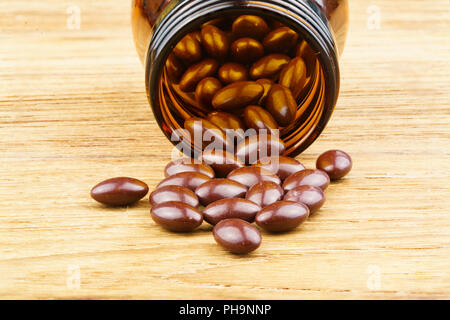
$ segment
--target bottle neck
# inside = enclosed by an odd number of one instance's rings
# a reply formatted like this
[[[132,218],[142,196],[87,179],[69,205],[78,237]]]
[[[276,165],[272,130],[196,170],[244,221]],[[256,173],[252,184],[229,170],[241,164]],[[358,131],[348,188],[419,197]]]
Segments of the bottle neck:
[[[294,147],[295,151],[291,155],[298,154],[307,148],[321,133],[330,119],[339,94],[339,76],[338,50],[327,19],[319,7],[313,1],[293,0],[261,0],[251,1],[221,0],[172,0],[160,16],[153,29],[153,35],[147,51],[146,64],[146,87],[149,101],[156,116],[161,116],[161,110],[155,108],[159,94],[159,80],[167,58],[174,47],[185,34],[200,28],[202,24],[214,19],[226,16],[244,14],[253,15],[261,15],[278,20],[294,30],[307,42],[314,51],[318,53],[318,57],[323,69],[325,94],[320,118],[307,136]],[[298,144],[303,144],[300,148]]]

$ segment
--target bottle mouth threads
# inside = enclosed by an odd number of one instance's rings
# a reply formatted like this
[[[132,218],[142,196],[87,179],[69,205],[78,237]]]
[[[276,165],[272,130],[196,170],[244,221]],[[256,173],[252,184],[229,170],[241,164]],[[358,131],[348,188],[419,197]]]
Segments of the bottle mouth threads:
[[[282,118],[279,130],[280,138],[284,144],[284,155],[295,156],[301,153],[314,142],[324,129],[331,117],[339,92],[339,74],[338,55],[334,40],[326,19],[315,5],[309,2],[293,1],[258,1],[244,2],[211,0],[207,1],[195,0],[191,1],[174,1],[174,6],[162,14],[153,31],[153,37],[148,50],[146,65],[146,88],[149,101],[160,127],[171,142],[185,152],[191,147],[190,157],[195,156],[206,146],[195,145],[185,124],[188,119],[209,119],[212,113],[225,111],[224,109],[206,108],[199,108],[196,104],[195,86],[186,85],[171,81],[167,68],[176,47],[190,33],[198,33],[205,24],[210,24],[217,19],[234,20],[243,15],[257,16],[295,31],[300,39],[295,51],[300,52],[307,67],[307,84],[296,97],[295,121],[284,124]],[[229,113],[242,120],[246,129],[252,129],[245,126],[245,115],[234,111]],[[219,77],[216,71],[228,61],[220,61],[218,66],[210,66],[215,70],[214,77]],[[228,26],[221,27],[225,32],[232,26],[230,22]],[[184,63],[185,69],[193,65]],[[296,53],[291,54],[284,53],[294,58]],[[204,78],[210,75],[207,71]],[[250,103],[258,105],[257,101]],[[223,86],[228,85],[222,81]]]

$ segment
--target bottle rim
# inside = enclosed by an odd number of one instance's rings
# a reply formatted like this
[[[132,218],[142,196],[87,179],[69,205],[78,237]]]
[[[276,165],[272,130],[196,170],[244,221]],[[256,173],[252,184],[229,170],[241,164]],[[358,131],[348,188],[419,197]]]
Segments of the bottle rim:
[[[263,15],[280,21],[300,34],[308,43],[314,51],[319,52],[318,57],[323,67],[325,78],[326,89],[328,92],[323,113],[320,120],[314,130],[314,134],[310,134],[300,143],[298,148],[289,156],[295,156],[301,153],[311,145],[323,131],[330,120],[339,95],[340,83],[340,72],[338,58],[338,50],[328,21],[318,6],[311,1],[285,0],[267,0],[240,2],[233,0],[172,0],[161,14],[153,29],[153,35],[148,47],[145,66],[146,70],[145,76],[147,97],[153,112],[158,119],[162,117],[161,110],[155,107],[157,103],[157,94],[150,94],[157,92],[160,78],[165,62],[175,46],[186,34],[200,28],[202,24],[214,19],[229,15],[242,14],[242,9],[245,9],[245,14]],[[172,138],[164,127],[162,123],[157,123],[168,139]]]

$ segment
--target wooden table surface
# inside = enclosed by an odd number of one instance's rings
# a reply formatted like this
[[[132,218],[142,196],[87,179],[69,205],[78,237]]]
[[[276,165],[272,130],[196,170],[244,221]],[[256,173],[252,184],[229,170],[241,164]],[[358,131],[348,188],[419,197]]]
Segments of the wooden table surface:
[[[333,119],[320,139],[298,158],[310,167],[321,152],[333,148],[345,149],[354,157],[354,171],[343,181],[331,186],[327,193],[328,201],[322,210],[297,231],[278,236],[263,233],[264,240],[260,249],[249,256],[234,256],[217,247],[207,224],[194,234],[176,235],[163,231],[151,221],[147,200],[132,208],[106,209],[89,199],[90,188],[99,181],[115,176],[130,176],[143,179],[153,188],[163,177],[163,169],[171,156],[172,146],[159,130],[147,103],[144,87],[144,72],[134,48],[129,20],[130,2],[125,0],[87,1],[17,0],[0,2],[0,298],[78,299],[141,298],[148,299],[271,299],[450,298],[450,79],[449,2],[445,0],[428,1],[380,0],[350,1],[351,21],[349,38],[342,60],[342,92]],[[79,8],[81,20],[78,30],[76,16]]]

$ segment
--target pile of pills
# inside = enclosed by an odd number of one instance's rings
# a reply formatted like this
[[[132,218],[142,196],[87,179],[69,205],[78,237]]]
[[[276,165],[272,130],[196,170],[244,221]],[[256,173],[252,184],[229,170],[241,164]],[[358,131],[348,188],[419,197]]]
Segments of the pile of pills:
[[[174,232],[190,232],[195,230],[205,221],[214,226],[213,233],[216,242],[230,252],[240,254],[252,252],[260,246],[262,238],[259,229],[275,233],[291,231],[306,221],[308,217],[318,211],[326,201],[324,193],[331,181],[340,179],[349,173],[352,167],[352,161],[349,155],[342,151],[332,150],[321,155],[317,161],[315,170],[307,169],[295,159],[281,156],[264,158],[250,166],[246,166],[236,158],[228,154],[212,153],[203,155],[201,164],[187,158],[170,162],[165,169],[165,178],[150,195],[151,217],[161,227]],[[97,201],[110,206],[123,206],[132,204],[143,198],[150,191],[144,182],[130,178],[114,178],[100,183],[92,189],[91,196]],[[234,161],[227,162],[227,158]]]

